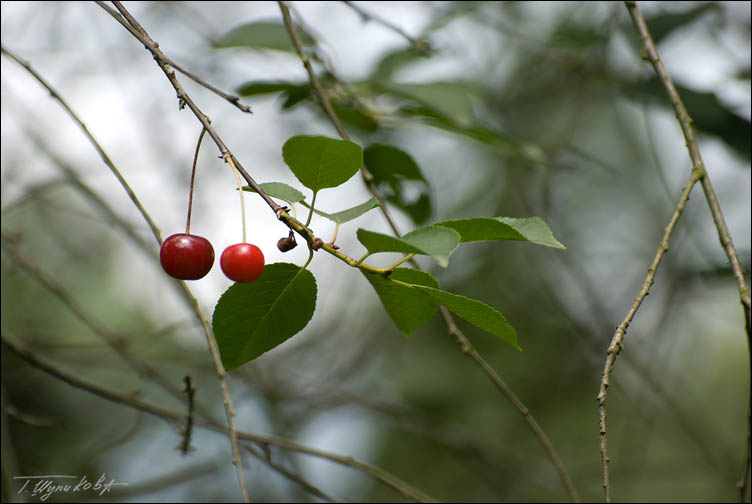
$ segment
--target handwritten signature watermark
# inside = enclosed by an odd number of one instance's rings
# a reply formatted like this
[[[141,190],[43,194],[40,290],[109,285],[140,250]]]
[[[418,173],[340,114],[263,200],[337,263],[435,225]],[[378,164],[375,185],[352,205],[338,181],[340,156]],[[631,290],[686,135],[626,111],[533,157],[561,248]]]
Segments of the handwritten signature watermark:
[[[104,473],[94,482],[88,479],[87,476],[57,475],[31,476],[14,476],[13,479],[23,481],[22,487],[19,489],[18,494],[26,493],[34,497],[38,497],[41,501],[45,501],[54,494],[59,493],[73,493],[89,491],[97,492],[101,496],[111,491],[114,486],[127,486],[129,483],[116,482],[114,478],[108,479]]]

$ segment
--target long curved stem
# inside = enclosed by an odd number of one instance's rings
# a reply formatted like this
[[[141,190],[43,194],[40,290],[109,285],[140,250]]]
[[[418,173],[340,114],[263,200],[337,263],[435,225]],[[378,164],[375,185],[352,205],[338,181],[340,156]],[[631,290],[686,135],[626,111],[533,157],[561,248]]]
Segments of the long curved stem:
[[[195,178],[197,163],[198,156],[200,148],[201,142],[206,132],[206,128],[202,128],[197,144],[194,156],[192,168],[191,175],[189,190],[189,198],[187,215],[186,228],[186,234],[190,234],[190,225],[192,209],[192,204],[194,189]]]

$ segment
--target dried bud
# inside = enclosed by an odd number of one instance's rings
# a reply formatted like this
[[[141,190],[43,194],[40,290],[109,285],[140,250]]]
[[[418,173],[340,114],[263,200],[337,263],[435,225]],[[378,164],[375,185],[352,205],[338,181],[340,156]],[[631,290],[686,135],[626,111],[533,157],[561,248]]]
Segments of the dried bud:
[[[294,236],[291,231],[288,237],[284,237],[279,240],[277,244],[278,249],[282,252],[286,252],[291,250],[297,246]]]

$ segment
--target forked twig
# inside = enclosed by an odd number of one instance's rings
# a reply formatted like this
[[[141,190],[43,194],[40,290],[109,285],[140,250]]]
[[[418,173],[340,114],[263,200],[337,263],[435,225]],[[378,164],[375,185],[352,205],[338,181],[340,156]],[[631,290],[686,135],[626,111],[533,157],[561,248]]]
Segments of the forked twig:
[[[609,470],[609,459],[607,450],[606,405],[607,388],[616,358],[623,348],[623,339],[628,327],[653,283],[656,271],[664,254],[668,249],[669,240],[695,183],[700,182],[716,226],[721,244],[727,256],[736,280],[744,313],[750,361],[752,367],[752,342],[750,338],[750,295],[741,264],[737,256],[722,212],[700,154],[692,125],[692,121],[671,79],[662,62],[657,49],[642,14],[634,1],[626,1],[625,5],[632,19],[636,31],[642,43],[642,57],[650,62],[668,95],[683,134],[692,164],[692,171],[674,210],[644,282],[627,315],[617,328],[609,346],[598,396],[599,408],[600,440],[603,485],[606,502],[611,502],[611,494]],[[743,503],[748,483],[748,476],[750,465],[750,413],[748,408],[747,419],[747,441],[745,451],[745,458],[742,477],[736,485]]]

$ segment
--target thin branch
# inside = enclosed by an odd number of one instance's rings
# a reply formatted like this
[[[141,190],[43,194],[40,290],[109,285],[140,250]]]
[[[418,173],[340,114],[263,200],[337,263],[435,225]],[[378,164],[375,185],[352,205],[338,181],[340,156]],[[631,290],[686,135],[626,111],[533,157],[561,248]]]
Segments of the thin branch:
[[[84,122],[80,119],[56,90],[32,68],[30,64],[22,60],[8,50],[4,47],[0,46],[0,51],[12,59],[24,68],[44,87],[48,90],[52,98],[56,99],[67,113],[80,128],[92,144],[106,165],[110,169],[148,225],[158,242],[162,244],[161,233],[159,229],[146,211],[134,192],[106,153],[88,129]]]
[[[177,79],[174,71],[156,42],[152,40],[139,24],[119,2],[113,2],[120,12],[121,16],[102,1],[95,2],[120,23],[151,52],[155,60],[172,85],[177,94],[181,108],[187,105],[207,131],[217,146],[223,158],[231,156],[239,172],[252,188],[259,194],[275,213],[278,217],[284,209],[271,199],[258,185],[224,143],[213,128],[209,119],[195,104],[185,91]]]
[[[351,1],[347,0],[342,0],[344,3],[358,14],[364,22],[372,21],[378,23],[395,32],[407,40],[413,48],[425,53],[429,53],[431,49],[430,45],[426,40],[413,38],[402,29],[389,21],[373,14],[367,12]]]
[[[190,375],[186,375],[184,378],[184,391],[186,394],[188,401],[188,411],[186,417],[186,425],[184,429],[181,443],[179,446],[181,452],[184,456],[194,449],[191,446],[191,440],[194,422],[194,413],[195,405],[194,401],[196,389],[192,382]]]
[[[749,484],[750,462],[750,454],[752,439],[752,421],[750,421],[752,414],[752,397],[750,397],[750,402],[748,403],[747,414],[748,421],[747,426],[745,456],[740,476],[736,486],[739,496],[739,502],[742,503],[746,502],[746,492]]]
[[[13,335],[5,331],[0,334],[1,342],[29,364],[75,387],[86,391],[105,399],[149,414],[163,419],[177,430],[185,415],[161,407],[152,405],[127,395],[114,392],[101,386],[86,381],[39,358]],[[437,502],[433,498],[423,493],[389,473],[377,467],[360,462],[348,456],[343,456],[311,448],[288,439],[275,436],[265,436],[242,432],[236,432],[239,438],[264,446],[269,445],[318,457],[355,469],[367,474],[406,497],[417,502]],[[228,435],[228,428],[210,419],[197,420],[196,425]]]
[[[611,502],[610,489],[610,482],[608,468],[609,459],[607,454],[606,421],[606,399],[610,376],[617,356],[623,348],[623,340],[627,329],[642,302],[647,295],[654,281],[655,274],[663,256],[667,252],[670,239],[677,222],[682,213],[689,198],[689,194],[700,175],[698,171],[693,170],[690,180],[684,187],[680,198],[674,209],[671,219],[665,229],[664,235],[660,242],[655,256],[649,268],[645,280],[627,315],[617,328],[608,348],[607,355],[599,391],[597,398],[599,406],[600,443],[603,484],[606,502]]]
[[[607,450],[606,407],[606,397],[609,380],[616,358],[623,347],[623,340],[627,329],[654,281],[656,271],[664,254],[668,249],[669,240],[683,209],[696,182],[700,181],[718,232],[720,242],[727,256],[736,280],[744,313],[750,359],[750,366],[752,366],[752,341],[750,341],[750,296],[743,270],[737,256],[722,213],[700,154],[692,126],[692,121],[671,79],[662,62],[641,12],[634,1],[626,1],[625,5],[632,19],[636,31],[643,45],[642,54],[651,64],[666,90],[685,139],[692,165],[690,179],[684,188],[663,236],[639,293],[627,315],[617,328],[609,346],[598,396],[599,408],[600,439],[603,485],[606,502],[611,500],[609,469],[609,459]],[[737,486],[741,495],[742,501],[746,492],[750,455],[749,443],[746,442],[744,472]],[[749,424],[752,420],[748,409],[747,420],[749,435]]]
[[[257,451],[252,445],[245,445],[244,448],[255,457],[260,460],[264,461],[267,465],[275,470],[292,482],[296,483],[311,494],[330,502],[335,502],[337,501],[314,485],[305,480],[304,478],[299,475],[272,461],[270,454],[267,450],[264,450],[267,456],[264,456]]]
[[[204,81],[195,75],[183,68],[172,60],[165,56],[165,61],[171,66],[195,82],[223,98],[242,111],[248,113],[253,113],[250,107],[239,102],[239,97],[235,95],[227,93],[218,89]]]
[[[441,314],[444,319],[449,331],[455,338],[462,349],[486,374],[498,389],[513,405],[517,409],[536,437],[551,461],[568,495],[573,502],[581,502],[580,497],[565,467],[553,445],[530,411],[494,370],[477,351],[455,324],[449,312],[445,307],[441,306]]]
[[[55,296],[80,320],[102,339],[119,355],[130,365],[141,374],[146,376],[177,397],[181,396],[180,390],[176,387],[149,365],[141,361],[126,348],[126,339],[119,335],[112,332],[88,314],[84,308],[62,287],[49,277],[46,273],[23,257],[12,244],[13,240],[2,232],[0,236],[0,243],[9,255],[13,263],[21,267]]]
[[[523,417],[549,457],[557,472],[568,495],[573,502],[580,502],[580,498],[561,460],[553,446],[529,410],[495,372],[491,366],[486,362],[456,325],[448,309],[440,304],[439,310],[449,332],[455,339],[464,354],[469,356],[482,370],[502,393],[515,407]],[[321,85],[303,48],[296,31],[287,6],[284,1],[277,1],[290,37],[303,64],[308,74],[311,85],[316,92],[324,112],[340,135],[343,140],[350,140]],[[369,190],[381,202],[380,209],[391,229],[396,236],[401,235],[389,215],[383,198],[373,182],[373,177],[364,165],[361,168],[363,179]],[[353,266],[362,267],[366,265],[358,262],[354,264],[341,256],[345,256],[324,243],[323,247],[330,253],[341,258]],[[417,269],[421,268],[413,258],[409,259]]]

